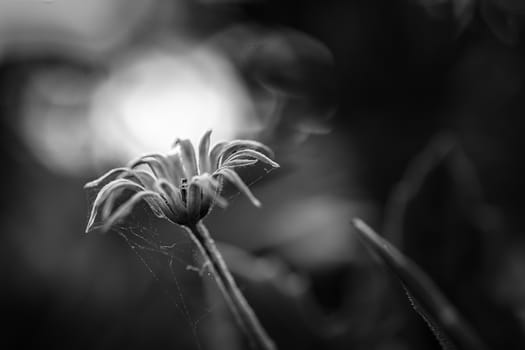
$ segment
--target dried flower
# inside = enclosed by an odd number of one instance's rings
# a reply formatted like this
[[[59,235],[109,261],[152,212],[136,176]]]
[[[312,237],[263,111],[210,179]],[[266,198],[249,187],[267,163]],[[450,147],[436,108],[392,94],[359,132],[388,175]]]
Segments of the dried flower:
[[[211,131],[207,131],[200,141],[198,149],[199,156],[197,160],[195,151],[190,141],[177,139],[168,154],[147,154],[133,161],[126,167],[112,169],[97,179],[84,186],[89,189],[102,187],[95,198],[86,230],[88,232],[93,229],[97,215],[102,215],[103,229],[108,230],[114,223],[128,215],[136,204],[144,200],[156,216],[183,226],[197,247],[209,263],[209,268],[225,298],[238,324],[244,331],[254,349],[275,350],[275,345],[262,326],[238,287],[208,231],[201,220],[206,216],[214,204],[225,207],[228,203],[220,194],[223,180],[228,180],[250,199],[255,206],[260,206],[260,203],[251,192],[248,187],[233,169],[252,165],[260,161],[275,167],[280,166],[268,157],[273,154],[268,147],[258,142],[246,140],[238,140],[218,143],[210,150]],[[117,200],[126,189],[135,193],[115,209]]]
[[[85,188],[96,188],[105,183],[95,198],[86,230],[88,232],[93,229],[97,215],[102,215],[103,229],[107,230],[115,223],[129,214],[137,203],[144,200],[156,216],[184,226],[194,225],[207,215],[214,204],[225,208],[227,201],[220,194],[223,180],[227,180],[237,187],[256,206],[261,206],[248,187],[233,169],[253,165],[259,160],[273,167],[280,167],[277,163],[270,159],[272,152],[268,147],[256,141],[244,140],[236,140],[228,142],[220,142],[210,149],[211,130],[206,132],[200,141],[198,149],[198,160],[193,146],[190,141],[177,139],[168,154],[147,154],[129,163],[127,167],[115,168],[93,181],[86,184]],[[116,199],[127,189],[136,193],[115,209]],[[139,167],[145,164],[146,170]]]

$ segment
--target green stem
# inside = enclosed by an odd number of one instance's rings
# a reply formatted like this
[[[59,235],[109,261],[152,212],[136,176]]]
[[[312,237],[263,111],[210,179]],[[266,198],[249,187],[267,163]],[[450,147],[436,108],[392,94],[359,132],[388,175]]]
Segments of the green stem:
[[[239,326],[245,333],[250,342],[253,349],[262,350],[276,350],[275,345],[262,326],[254,312],[247,302],[233,278],[225,262],[214,241],[211,237],[207,229],[200,220],[194,225],[190,225],[185,227],[189,232],[191,237],[205,258],[209,261],[211,271],[221,291]]]

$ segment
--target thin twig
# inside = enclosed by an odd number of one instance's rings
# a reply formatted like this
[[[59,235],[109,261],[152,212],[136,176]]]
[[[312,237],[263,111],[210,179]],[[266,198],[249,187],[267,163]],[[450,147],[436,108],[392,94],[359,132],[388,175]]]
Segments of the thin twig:
[[[210,269],[219,287],[239,326],[245,333],[253,349],[262,350],[275,350],[276,346],[263,328],[253,310],[247,302],[237,285],[224,261],[223,257],[217,248],[215,243],[203,223],[200,220],[197,224],[186,227],[191,237],[203,255],[210,263]]]

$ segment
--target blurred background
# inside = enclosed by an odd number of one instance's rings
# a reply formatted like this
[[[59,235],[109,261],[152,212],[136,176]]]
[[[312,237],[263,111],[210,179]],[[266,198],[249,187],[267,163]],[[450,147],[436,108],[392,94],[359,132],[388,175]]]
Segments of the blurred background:
[[[264,206],[259,210],[233,191],[227,193],[232,205],[226,210],[215,209],[205,220],[250,303],[280,349],[439,349],[437,341],[412,308],[397,280],[367,252],[350,227],[351,217],[362,217],[425,270],[491,349],[524,349],[525,343],[525,242],[523,217],[525,186],[525,122],[525,52],[523,44],[525,6],[520,0],[348,0],[344,1],[202,0],[139,1],[109,0],[0,0],[0,144],[2,155],[1,308],[4,321],[2,341],[8,350],[40,346],[58,349],[243,349],[248,348],[188,238],[180,228],[156,220],[142,207],[110,233],[83,235],[90,205],[83,184],[145,152],[166,151],[177,136],[197,141],[206,129],[213,128],[213,142],[236,137],[260,140],[274,149],[281,168],[269,172],[261,166],[241,173]],[[151,240],[171,246],[172,258],[147,248]]]

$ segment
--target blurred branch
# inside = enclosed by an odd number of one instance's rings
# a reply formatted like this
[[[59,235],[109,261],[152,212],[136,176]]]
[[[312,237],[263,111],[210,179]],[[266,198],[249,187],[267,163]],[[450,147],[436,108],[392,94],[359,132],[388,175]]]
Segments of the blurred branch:
[[[455,308],[442,293],[432,280],[413,262],[387,241],[376,233],[369,226],[359,219],[353,219],[352,223],[364,244],[371,249],[396,276],[401,282],[414,309],[426,322],[444,349],[455,349],[454,344],[458,345],[462,349],[474,349],[479,350],[487,348],[470,325],[461,316]]]
[[[484,234],[488,235],[495,231],[502,231],[504,226],[501,217],[501,213],[499,208],[488,204],[484,194],[480,177],[476,170],[475,165],[464,149],[461,144],[457,144],[455,149],[454,156],[447,160],[450,172],[458,187],[467,198],[469,202],[466,206],[467,213],[470,223]]]
[[[446,156],[452,151],[455,145],[455,141],[451,135],[447,133],[443,133],[434,138],[426,148],[414,158],[408,166],[400,181],[395,186],[390,195],[386,205],[383,229],[385,236],[396,245],[402,246],[403,242],[403,222],[408,205],[420,191],[427,177],[436,166],[441,163]]]
[[[407,168],[401,179],[394,187],[387,201],[383,229],[384,235],[394,244],[401,248],[404,244],[403,231],[407,208],[420,192],[428,177],[440,164],[445,163],[449,173],[456,185],[468,202],[465,208],[470,223],[484,234],[488,234],[493,231],[501,229],[500,211],[486,203],[480,179],[476,171],[474,164],[461,145],[452,134],[443,132],[434,137],[423,151],[416,155]]]

